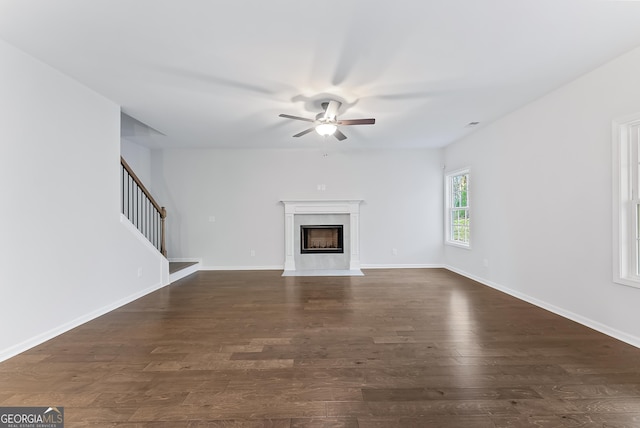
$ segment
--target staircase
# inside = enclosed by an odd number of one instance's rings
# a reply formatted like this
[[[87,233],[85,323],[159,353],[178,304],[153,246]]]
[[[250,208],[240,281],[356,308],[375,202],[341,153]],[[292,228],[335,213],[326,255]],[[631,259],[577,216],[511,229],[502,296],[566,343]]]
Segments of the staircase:
[[[121,212],[137,229],[166,259],[167,255],[165,232],[165,221],[167,214],[166,209],[158,204],[149,191],[125,160],[121,156],[121,193],[122,197],[121,204]],[[200,261],[174,261],[169,263],[169,284],[199,270]]]
[[[121,156],[121,180],[122,192],[121,211],[131,222],[166,259],[167,255],[165,237],[165,229],[166,209],[158,204],[145,186],[124,159]]]

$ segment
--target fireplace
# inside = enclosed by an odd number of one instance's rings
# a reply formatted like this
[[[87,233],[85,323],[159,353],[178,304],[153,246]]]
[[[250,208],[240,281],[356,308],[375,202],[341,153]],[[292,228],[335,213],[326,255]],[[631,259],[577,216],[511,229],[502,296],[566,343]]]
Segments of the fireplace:
[[[343,240],[343,225],[300,225],[301,236],[300,243],[300,249],[302,254],[344,253]]]
[[[285,237],[285,259],[283,276],[301,276],[310,273],[327,272],[333,274],[347,274],[351,276],[359,276],[363,275],[360,269],[359,232],[360,204],[363,200],[283,200],[285,219],[284,229]],[[336,233],[342,234],[342,238],[338,239],[333,237],[336,232],[331,232],[331,237],[324,237],[314,245],[307,236],[307,248],[303,250],[304,242],[304,233],[301,226],[312,227],[319,229],[328,227],[335,228],[337,224],[342,230]],[[311,254],[304,252],[308,250],[315,252]]]

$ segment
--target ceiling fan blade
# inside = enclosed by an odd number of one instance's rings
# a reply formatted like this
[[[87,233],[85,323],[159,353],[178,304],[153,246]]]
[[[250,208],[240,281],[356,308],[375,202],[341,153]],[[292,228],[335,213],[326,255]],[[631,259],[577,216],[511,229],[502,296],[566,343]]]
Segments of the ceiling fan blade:
[[[325,114],[324,118],[331,121],[335,120],[336,115],[338,110],[342,103],[338,101],[332,100],[330,100],[325,110]]]
[[[299,137],[307,134],[315,130],[315,128],[313,127],[311,128],[310,128],[297,134],[293,135],[293,137]]]
[[[289,115],[287,114],[280,114],[279,117],[281,117],[291,119],[300,120],[310,122],[315,122],[315,120],[301,117]]]
[[[340,130],[336,130],[333,135],[340,141],[345,140],[347,138]]]
[[[358,125],[375,124],[375,119],[371,118],[369,119],[361,119],[345,120],[341,120],[336,123],[339,125]]]

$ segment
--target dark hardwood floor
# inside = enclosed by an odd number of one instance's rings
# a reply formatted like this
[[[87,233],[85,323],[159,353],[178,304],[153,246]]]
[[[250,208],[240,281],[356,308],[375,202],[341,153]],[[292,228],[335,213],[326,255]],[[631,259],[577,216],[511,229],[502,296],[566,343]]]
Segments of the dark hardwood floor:
[[[640,350],[447,271],[438,269],[412,270],[368,270],[365,277],[281,277],[277,271],[243,272],[214,271],[199,272],[0,364],[0,406],[65,406],[66,427],[102,426],[131,427],[443,427],[461,428],[530,427],[640,427]]]

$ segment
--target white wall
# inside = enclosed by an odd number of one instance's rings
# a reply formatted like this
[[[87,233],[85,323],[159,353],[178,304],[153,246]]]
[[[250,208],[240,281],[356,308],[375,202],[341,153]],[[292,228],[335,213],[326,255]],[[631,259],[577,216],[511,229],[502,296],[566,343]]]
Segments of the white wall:
[[[120,151],[121,155],[132,169],[148,190],[151,189],[151,149],[126,139],[122,137],[120,145]]]
[[[202,258],[204,268],[282,268],[284,261],[284,208],[279,200],[310,199],[363,199],[360,218],[361,262],[363,266],[423,266],[440,264],[442,249],[442,156],[440,150],[348,150],[343,143],[329,144],[325,150],[177,150],[153,151],[152,171],[153,191],[168,206],[168,249],[170,258]],[[326,191],[318,191],[318,184],[326,185]],[[209,216],[215,216],[215,222],[209,222]],[[398,254],[392,255],[394,247]]]
[[[161,285],[161,259],[120,221],[119,183],[120,111],[119,106],[0,40],[0,194],[2,198],[0,225],[0,359],[5,359]]]
[[[472,250],[467,250],[446,246],[444,252],[446,264],[455,270],[507,291],[639,346],[640,338],[640,289],[614,284],[612,280],[612,189],[611,122],[615,118],[640,111],[640,49],[636,49],[480,130],[463,140],[446,148],[445,161],[447,170],[471,166]]]

